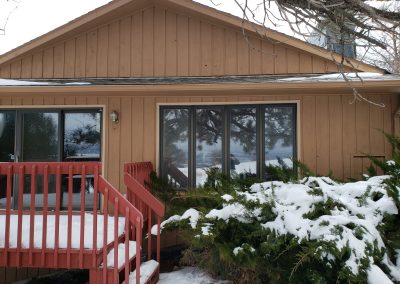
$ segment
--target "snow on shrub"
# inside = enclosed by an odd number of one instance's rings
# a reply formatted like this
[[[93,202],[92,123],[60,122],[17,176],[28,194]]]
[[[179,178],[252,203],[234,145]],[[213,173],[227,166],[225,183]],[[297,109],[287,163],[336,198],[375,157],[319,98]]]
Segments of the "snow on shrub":
[[[191,232],[194,242],[199,242],[201,246],[214,248],[223,261],[228,259],[225,252],[222,258],[221,247],[228,248],[233,262],[240,260],[247,254],[247,261],[257,260],[248,266],[259,274],[258,279],[269,278],[294,280],[299,279],[325,283],[330,270],[338,277],[333,282],[340,280],[354,282],[371,280],[384,276],[400,282],[400,260],[395,264],[388,255],[381,230],[386,217],[398,214],[398,210],[392,198],[388,196],[384,182],[389,176],[377,176],[364,181],[342,184],[325,177],[310,177],[303,179],[300,183],[266,182],[252,185],[248,191],[238,190],[222,196],[220,208],[200,211],[190,208],[182,215],[175,215],[161,224],[162,228],[177,225]],[[290,266],[290,275],[285,275],[285,265]],[[299,273],[303,269],[308,275]]]

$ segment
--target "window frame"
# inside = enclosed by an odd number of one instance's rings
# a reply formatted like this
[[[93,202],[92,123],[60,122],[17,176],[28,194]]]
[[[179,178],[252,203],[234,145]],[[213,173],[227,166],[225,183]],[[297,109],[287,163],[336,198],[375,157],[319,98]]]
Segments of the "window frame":
[[[263,103],[224,104],[209,104],[205,105],[201,104],[189,105],[163,104],[158,106],[159,116],[159,129],[158,134],[159,156],[157,160],[160,166],[159,171],[160,176],[164,177],[163,160],[163,148],[164,128],[163,124],[164,110],[169,109],[187,109],[189,117],[188,138],[189,149],[188,158],[188,189],[196,187],[196,109],[219,108],[222,110],[223,125],[222,144],[222,153],[223,157],[222,170],[224,174],[230,175],[229,159],[230,149],[230,126],[232,115],[232,109],[243,108],[256,108],[256,155],[258,158],[256,162],[256,174],[257,178],[264,179],[265,163],[265,108],[288,107],[293,110],[292,120],[293,130],[293,159],[298,159],[298,120],[299,106],[298,102],[289,102]]]
[[[65,161],[64,152],[65,124],[65,113],[100,113],[100,133],[99,158],[89,160],[92,161],[102,161],[103,157],[102,149],[103,145],[104,132],[103,125],[103,112],[104,112],[102,107],[74,108],[71,107],[63,108],[58,107],[54,108],[45,107],[47,108],[0,108],[0,111],[7,111],[15,113],[15,122],[14,145],[14,154],[18,161],[22,158],[23,146],[23,135],[22,131],[23,129],[22,125],[23,121],[22,118],[24,113],[36,113],[41,112],[58,113],[58,124],[57,128],[58,134],[58,144],[57,151],[58,157],[57,162],[61,162]]]
[[[92,108],[72,109],[68,108],[66,109],[62,109],[60,118],[61,124],[62,130],[61,128],[62,142],[60,148],[61,153],[60,156],[61,161],[65,161],[66,157],[64,156],[65,132],[65,114],[76,113],[99,113],[100,115],[100,135],[99,154],[99,158],[87,159],[87,161],[102,161],[102,157],[103,135],[104,130],[103,127],[103,109],[101,108]],[[69,161],[74,161],[73,159]]]

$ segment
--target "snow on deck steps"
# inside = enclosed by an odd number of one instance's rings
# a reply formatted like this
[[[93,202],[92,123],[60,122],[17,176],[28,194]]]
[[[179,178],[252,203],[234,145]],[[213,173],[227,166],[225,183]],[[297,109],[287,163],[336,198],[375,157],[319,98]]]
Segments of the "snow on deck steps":
[[[146,262],[143,262],[140,267],[140,284],[144,284],[153,276],[155,271],[158,269],[159,265],[160,264],[156,261],[154,260],[150,260]],[[129,283],[136,283],[136,270],[132,272],[129,277]],[[125,282],[122,283],[125,284]]]
[[[84,240],[83,247],[86,249],[93,249],[93,226],[94,218],[93,214],[85,213],[84,218]],[[81,219],[80,215],[73,215],[71,218],[71,249],[80,249],[80,241]],[[68,215],[59,215],[59,241],[58,246],[61,250],[67,248],[68,242]],[[56,220],[55,215],[48,215],[46,228],[47,233],[46,240],[46,248],[51,249],[55,247],[55,242]],[[43,215],[37,214],[33,217],[34,223],[34,248],[42,248],[43,222]],[[23,249],[30,247],[30,215],[22,215],[22,224],[21,245]],[[10,215],[10,248],[16,248],[18,239],[18,215]],[[97,214],[97,247],[98,249],[103,247],[103,239],[105,234],[104,229],[104,216],[100,214]],[[5,248],[5,235],[6,215],[0,215],[0,248]],[[114,219],[113,215],[108,217],[107,240],[108,245],[114,241]],[[119,217],[117,226],[118,230],[118,236],[121,236],[124,232],[125,219],[123,217]]]
[[[125,264],[125,244],[121,242],[118,246],[118,268],[121,269]],[[132,260],[136,255],[136,242],[134,241],[129,241],[129,260]],[[107,257],[107,268],[114,268],[114,248],[112,248],[108,254]],[[101,264],[101,267],[103,267],[103,264]]]

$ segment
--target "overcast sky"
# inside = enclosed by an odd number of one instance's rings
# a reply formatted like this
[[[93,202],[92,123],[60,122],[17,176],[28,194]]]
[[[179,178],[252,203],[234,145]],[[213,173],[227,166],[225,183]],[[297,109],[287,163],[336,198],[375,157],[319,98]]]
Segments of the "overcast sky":
[[[88,12],[111,1],[109,0],[0,0],[0,30],[6,24],[4,36],[0,32],[0,55],[19,46],[68,22]],[[196,1],[241,17],[241,11],[234,2],[233,0],[205,0],[196,0]]]
[[[0,0],[0,29],[4,26],[7,17],[10,12],[8,21],[5,30],[5,35],[0,35],[0,55],[47,32],[76,18],[81,15],[86,13],[111,1],[109,0],[7,0]],[[18,5],[16,1],[20,2]]]

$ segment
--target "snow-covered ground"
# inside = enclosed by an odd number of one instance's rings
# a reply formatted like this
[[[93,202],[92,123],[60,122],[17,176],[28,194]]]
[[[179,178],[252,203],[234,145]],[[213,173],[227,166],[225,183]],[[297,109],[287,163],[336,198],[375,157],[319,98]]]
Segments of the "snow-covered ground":
[[[200,269],[195,267],[185,267],[183,269],[168,273],[161,273],[160,275],[159,284],[214,284],[231,283],[226,281],[219,281],[214,279],[210,277],[207,273]]]
[[[228,222],[231,217],[244,223],[251,222],[256,219],[262,220],[261,204],[272,204],[272,210],[276,216],[274,220],[270,220],[260,225],[266,232],[273,231],[280,235],[292,235],[299,241],[317,241],[333,243],[338,250],[351,249],[350,255],[345,264],[356,276],[359,272],[361,263],[368,259],[370,266],[368,272],[369,283],[391,283],[390,278],[396,281],[400,281],[400,256],[394,264],[385,253],[382,259],[377,264],[369,251],[371,247],[381,250],[386,247],[377,227],[382,223],[384,215],[398,215],[398,210],[392,198],[388,196],[384,186],[384,181],[389,176],[377,176],[364,181],[341,184],[334,181],[327,177],[309,177],[299,183],[267,182],[253,185],[248,192],[236,192],[233,196],[226,194],[222,196],[225,203],[221,209],[213,209],[208,212],[201,212],[190,207],[183,215],[174,215],[161,224],[162,228],[168,224],[188,220],[189,225],[198,233],[200,238],[209,236],[213,234],[213,224],[219,220]],[[310,217],[317,206],[323,206],[327,203],[331,204],[331,209],[327,212]],[[245,250],[254,251],[248,244],[239,244],[231,250],[234,256]],[[322,261],[327,262],[334,261],[335,257],[330,252],[322,253]],[[260,205],[248,209],[242,201],[243,200]],[[382,264],[388,268],[390,275],[386,275],[377,265]],[[152,231],[156,232],[156,225]]]

